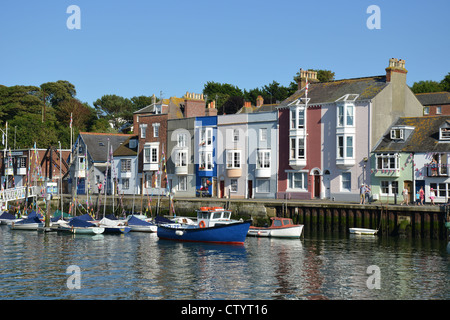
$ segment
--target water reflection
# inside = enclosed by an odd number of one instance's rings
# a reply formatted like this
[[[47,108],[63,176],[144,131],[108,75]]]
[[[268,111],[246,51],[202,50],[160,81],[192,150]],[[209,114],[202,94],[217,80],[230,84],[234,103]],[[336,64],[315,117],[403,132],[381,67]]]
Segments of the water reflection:
[[[384,238],[380,237],[312,235],[299,240],[248,238],[242,246],[193,243],[181,243],[158,239],[156,234],[138,233],[93,236],[23,231],[11,231],[5,226],[0,226],[0,299],[242,299],[449,299],[450,244],[428,240]],[[70,264],[81,267],[81,290],[69,290],[66,285],[69,275],[65,272]],[[381,290],[367,289],[367,268],[371,265],[379,266],[381,273]]]

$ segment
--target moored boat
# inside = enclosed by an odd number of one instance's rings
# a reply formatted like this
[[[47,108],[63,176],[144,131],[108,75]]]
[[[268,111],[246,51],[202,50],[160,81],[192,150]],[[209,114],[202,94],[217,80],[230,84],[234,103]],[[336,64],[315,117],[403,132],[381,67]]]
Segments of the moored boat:
[[[297,225],[293,224],[293,220],[289,218],[271,217],[272,223],[270,227],[259,227],[251,226],[248,231],[248,236],[263,237],[289,238],[300,238],[303,230],[303,225],[299,224]]]
[[[376,229],[358,228],[349,228],[349,232],[352,234],[365,235],[373,235],[377,234],[378,230]]]
[[[130,229],[130,231],[135,232],[157,232],[157,227],[155,224],[148,222],[141,218],[132,215],[128,217],[128,219],[127,224]]]
[[[114,220],[105,217],[105,218],[101,219],[97,224],[98,227],[104,228],[104,233],[107,234],[123,234],[127,233],[131,230],[129,226],[124,225],[125,222],[123,222],[120,220]]]
[[[38,230],[38,228],[43,226],[44,224],[37,216],[33,216],[16,222],[12,222],[9,226],[11,230],[29,230],[34,231]]]
[[[89,234],[93,235],[97,234],[101,234],[106,230],[102,227],[98,227],[94,224],[88,221],[77,218],[73,218],[66,224],[60,224],[58,228],[58,231],[68,232],[76,234]]]
[[[0,224],[7,224],[9,225],[13,223],[13,222],[17,222],[22,220],[24,219],[19,219],[15,217],[15,215],[8,213],[10,212],[4,211],[0,216]]]
[[[197,212],[197,224],[193,225],[189,224],[170,223],[166,224],[159,224],[157,234],[160,239],[164,239],[180,241],[197,242],[222,243],[229,244],[243,244],[245,240],[251,221],[240,221],[231,219],[231,212],[219,207],[202,207]]]

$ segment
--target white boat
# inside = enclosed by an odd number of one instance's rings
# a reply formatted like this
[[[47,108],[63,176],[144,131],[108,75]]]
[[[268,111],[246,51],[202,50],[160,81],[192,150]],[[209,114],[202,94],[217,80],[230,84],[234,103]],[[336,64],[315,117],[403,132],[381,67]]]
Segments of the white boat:
[[[75,234],[89,234],[93,235],[98,234],[102,234],[105,230],[106,229],[102,227],[98,227],[94,224],[84,220],[82,220],[78,218],[72,218],[67,224],[65,223],[60,223],[60,224],[57,230],[59,231],[68,232]]]
[[[15,215],[8,213],[10,212],[4,211],[0,216],[0,224],[4,224],[4,225],[8,224],[9,225],[13,222],[17,222],[22,220],[24,219],[17,219],[15,216]]]
[[[248,236],[263,237],[290,238],[300,238],[304,226],[300,224],[295,226],[290,218],[284,218],[274,217],[270,219],[272,220],[272,225],[269,227],[257,227],[251,226],[248,231]]]
[[[103,228],[104,228],[104,233],[109,233],[122,234],[127,233],[132,230],[129,227],[125,225],[126,221],[118,220],[114,220],[104,217],[104,218],[99,221],[98,220],[97,226]]]
[[[374,235],[379,231],[375,229],[359,228],[349,228],[349,232],[352,234],[365,235]]]
[[[11,230],[28,230],[35,231],[39,228],[44,226],[44,223],[36,216],[33,217],[21,220],[16,222],[12,222],[9,226]]]
[[[130,228],[132,232],[157,232],[157,226],[154,224],[146,221],[146,216],[140,217],[134,215],[130,215],[127,220],[127,224],[129,228]]]

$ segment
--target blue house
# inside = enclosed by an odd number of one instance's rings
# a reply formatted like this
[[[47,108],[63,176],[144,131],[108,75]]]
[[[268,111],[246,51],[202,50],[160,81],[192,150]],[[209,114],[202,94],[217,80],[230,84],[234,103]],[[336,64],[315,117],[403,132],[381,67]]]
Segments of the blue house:
[[[206,116],[202,117],[196,117],[195,122],[194,158],[196,182],[196,190],[201,190],[207,192],[208,195],[217,196],[217,148],[217,116]]]

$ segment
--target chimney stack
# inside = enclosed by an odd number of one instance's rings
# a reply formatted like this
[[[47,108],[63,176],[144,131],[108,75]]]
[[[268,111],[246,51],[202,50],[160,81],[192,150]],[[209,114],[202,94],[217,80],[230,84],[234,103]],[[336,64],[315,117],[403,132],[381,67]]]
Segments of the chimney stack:
[[[389,66],[385,69],[386,71],[386,82],[391,82],[396,75],[398,75],[405,78],[405,83],[406,81],[406,75],[407,71],[405,68],[405,60],[393,58],[392,58],[390,59],[389,60]]]
[[[259,95],[256,100],[256,107],[261,107],[263,105],[264,101],[263,97],[260,95]]]
[[[300,90],[306,86],[306,79],[310,83],[318,82],[317,76],[317,72],[316,71],[306,70],[300,69],[300,76],[298,79],[298,90]]]

